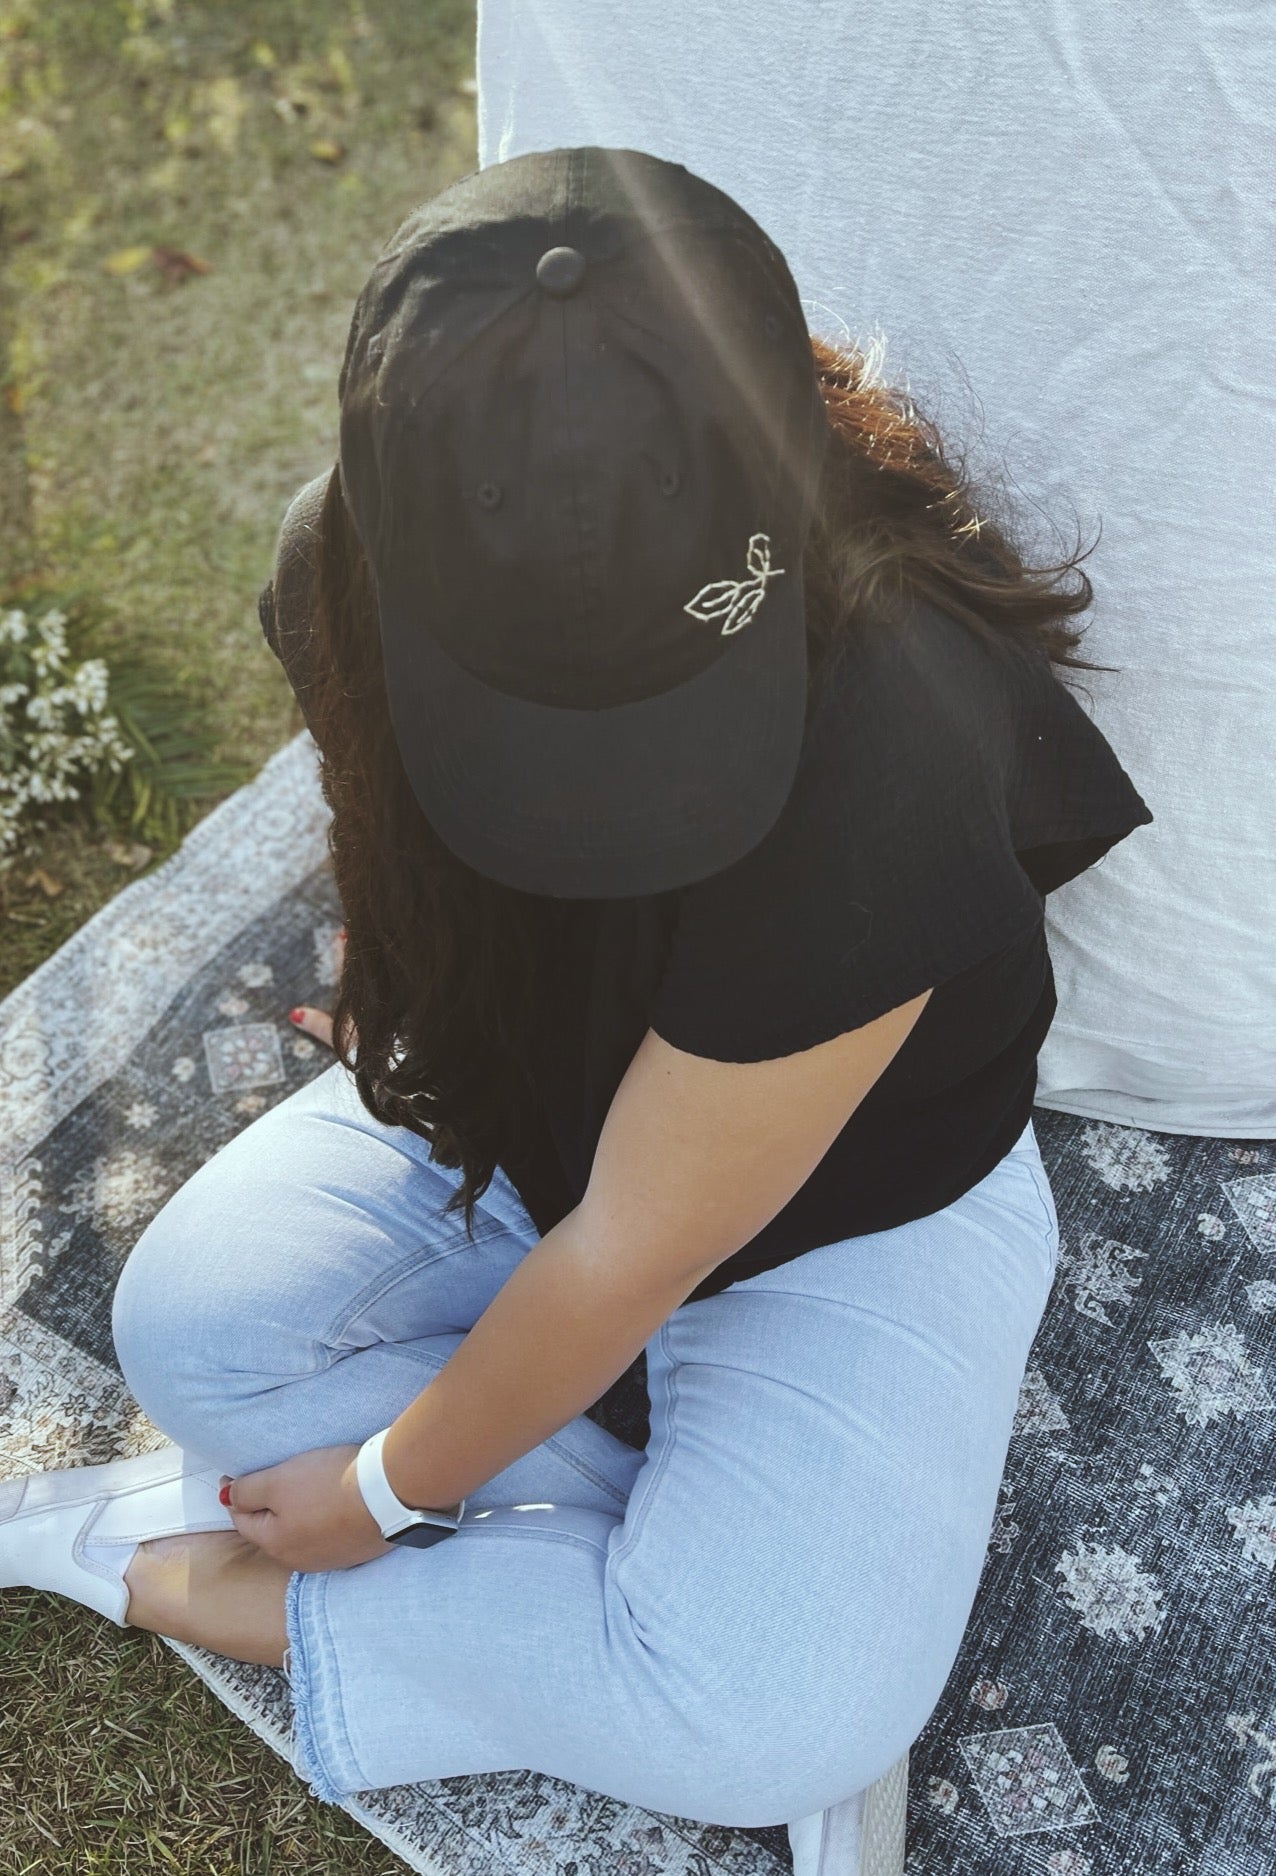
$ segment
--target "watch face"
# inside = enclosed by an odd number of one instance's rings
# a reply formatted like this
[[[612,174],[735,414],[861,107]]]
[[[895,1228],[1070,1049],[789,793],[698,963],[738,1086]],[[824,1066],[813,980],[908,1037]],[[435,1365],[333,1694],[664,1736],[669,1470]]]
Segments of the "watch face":
[[[454,1529],[444,1526],[429,1524],[413,1524],[386,1540],[392,1543],[419,1548],[428,1547],[455,1535]]]

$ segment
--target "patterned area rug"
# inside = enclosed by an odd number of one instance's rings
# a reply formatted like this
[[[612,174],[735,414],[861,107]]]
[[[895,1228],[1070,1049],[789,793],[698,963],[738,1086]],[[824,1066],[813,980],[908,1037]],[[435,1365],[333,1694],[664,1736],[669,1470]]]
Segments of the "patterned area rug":
[[[997,1520],[971,1624],[941,1702],[911,1753],[907,1868],[912,1876],[1254,1876],[1276,1864],[1276,1147],[1156,1134],[1037,1109],[1033,1117],[1063,1228],[1059,1275],[1024,1384]],[[283,1013],[295,1001],[323,1004],[334,986],[339,908],[329,871],[312,742],[303,732],[197,828],[162,869],[125,889],[0,1006],[0,1475],[101,1461],[163,1443],[123,1386],[110,1339],[110,1301],[120,1266],[144,1225],[197,1166],[250,1120],[326,1067],[331,1054],[291,1030]],[[535,1773],[511,1772],[371,1791],[345,1808],[414,1870],[442,1876],[772,1876],[792,1868],[785,1829],[727,1829],[647,1812]],[[289,1761],[290,1697],[284,1674],[169,1642],[222,1701]],[[642,1358],[591,1411],[611,1431],[641,1448],[648,1434]]]

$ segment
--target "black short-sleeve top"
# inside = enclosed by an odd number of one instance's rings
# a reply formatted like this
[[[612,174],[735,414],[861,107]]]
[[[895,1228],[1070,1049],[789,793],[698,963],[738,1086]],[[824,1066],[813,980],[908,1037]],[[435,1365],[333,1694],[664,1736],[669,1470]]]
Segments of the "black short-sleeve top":
[[[775,824],[739,862],[693,885],[654,896],[573,903],[537,1015],[534,1060],[540,1143],[506,1171],[542,1235],[583,1197],[600,1131],[613,1095],[648,1027],[677,1048],[708,1058],[744,1062],[784,1057],[861,1026],[930,988],[934,992],[912,1032],[802,1187],[761,1232],[712,1271],[686,1299],[695,1300],[819,1246],[895,1227],[945,1208],[979,1182],[1013,1146],[1031,1116],[1038,1053],[1057,1008],[1044,924],[1044,898],[1153,816],[1077,696],[1044,654],[993,641],[926,601],[914,604],[904,622],[844,633],[816,666],[806,734],[795,782]]]

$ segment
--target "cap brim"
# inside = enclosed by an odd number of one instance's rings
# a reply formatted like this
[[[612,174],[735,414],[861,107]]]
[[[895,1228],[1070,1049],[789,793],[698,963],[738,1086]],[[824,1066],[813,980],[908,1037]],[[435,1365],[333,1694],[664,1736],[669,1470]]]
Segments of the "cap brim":
[[[801,751],[808,698],[804,594],[799,563],[784,581],[768,588],[760,608],[717,658],[695,677],[658,696],[594,710],[529,702],[486,685],[446,654],[405,600],[380,594],[383,655],[392,723],[405,770],[422,810],[440,839],[473,870],[520,891],[567,898],[644,896],[678,888],[725,869],[753,849],[775,824],[792,787]]]

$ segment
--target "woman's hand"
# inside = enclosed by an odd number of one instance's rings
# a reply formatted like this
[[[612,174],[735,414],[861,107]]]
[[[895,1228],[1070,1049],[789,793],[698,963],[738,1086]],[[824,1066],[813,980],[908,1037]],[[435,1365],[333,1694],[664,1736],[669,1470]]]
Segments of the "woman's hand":
[[[354,1469],[359,1447],[358,1443],[310,1450],[262,1470],[222,1480],[223,1496],[239,1534],[291,1569],[311,1572],[350,1567],[390,1552],[395,1547],[385,1540],[363,1500]]]
[[[333,1044],[332,1018],[328,1012],[308,1006],[298,1006],[290,1012],[290,1019],[296,1028],[314,1037],[330,1048]],[[337,935],[339,966],[344,964],[346,933],[343,927]],[[352,1048],[357,1046],[357,1035],[351,1030],[350,1043]]]

